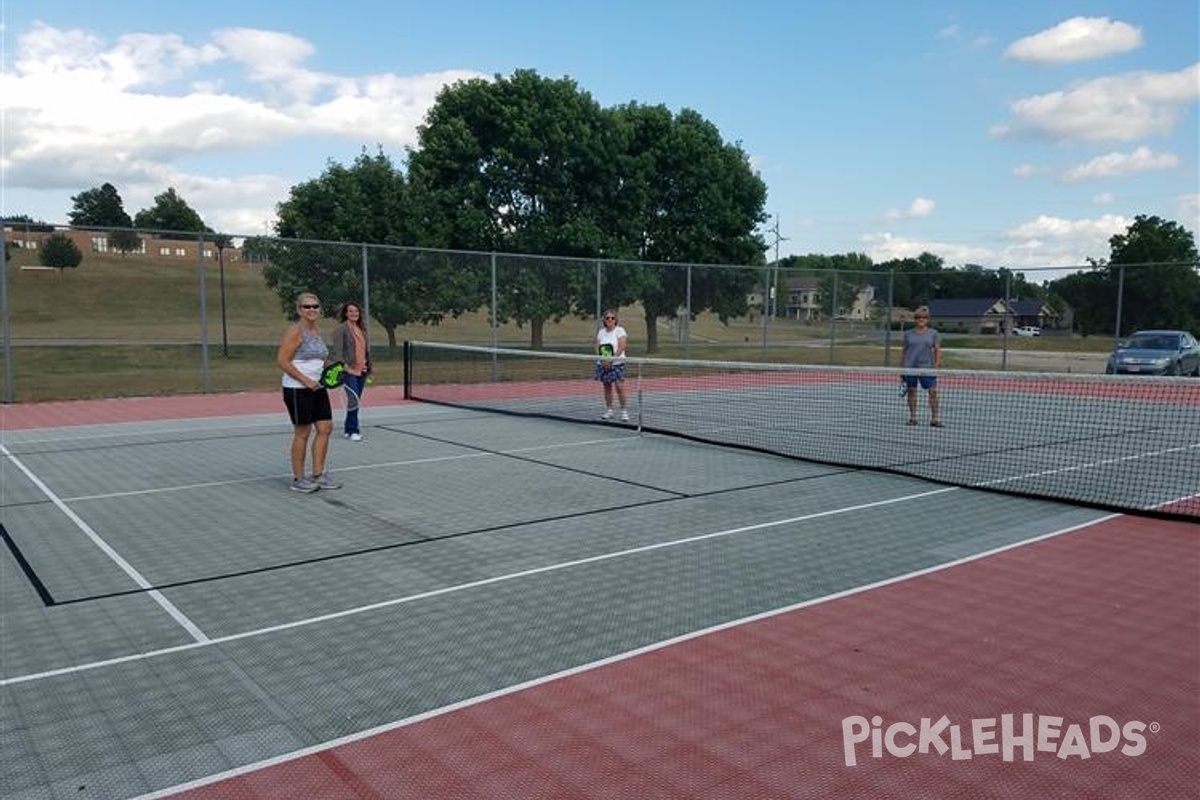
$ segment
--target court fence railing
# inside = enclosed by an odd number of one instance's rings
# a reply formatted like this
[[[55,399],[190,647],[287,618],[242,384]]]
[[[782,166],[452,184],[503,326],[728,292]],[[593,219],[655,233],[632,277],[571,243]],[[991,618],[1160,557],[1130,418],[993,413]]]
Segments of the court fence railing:
[[[405,339],[433,339],[480,346],[583,351],[591,344],[602,310],[616,308],[630,337],[630,350],[643,355],[836,365],[897,366],[902,338],[917,304],[928,304],[957,367],[989,369],[1033,369],[1089,373],[1103,371],[1111,345],[1142,318],[1146,278],[1163,269],[1196,271],[1196,264],[1059,267],[938,271],[792,269],[784,262],[762,265],[667,263],[435,249],[241,235],[8,223],[0,304],[3,327],[3,402],[153,394],[264,390],[278,384],[273,351],[294,310],[292,300],[301,290],[318,293],[330,318],[344,301],[358,302],[366,312],[381,383],[400,383],[399,346]],[[1084,310],[1026,295],[1018,273],[1038,284],[1055,275],[1076,274],[1101,298]],[[84,258],[76,268],[47,269],[39,263],[40,247],[54,234],[71,239]],[[984,287],[966,297],[950,284],[969,274]],[[1017,335],[1019,328],[1040,327],[1037,341]]]

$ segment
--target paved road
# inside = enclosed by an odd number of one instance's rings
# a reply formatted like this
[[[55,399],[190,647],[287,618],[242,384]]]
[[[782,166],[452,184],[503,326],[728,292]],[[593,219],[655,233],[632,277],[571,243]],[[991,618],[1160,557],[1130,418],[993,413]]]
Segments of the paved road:
[[[1040,371],[1056,371],[1076,373],[1103,374],[1108,358],[1108,353],[1057,352],[1043,351],[1020,351],[1008,350],[1006,367],[1013,369],[1026,369]],[[950,352],[960,359],[968,359],[985,368],[999,368],[1002,361],[1002,350],[959,348],[952,348]]]

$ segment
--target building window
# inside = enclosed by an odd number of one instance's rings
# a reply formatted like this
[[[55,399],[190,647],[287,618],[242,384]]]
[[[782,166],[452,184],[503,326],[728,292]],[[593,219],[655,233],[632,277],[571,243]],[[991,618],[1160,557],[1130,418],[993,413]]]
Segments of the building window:
[[[91,238],[91,243],[92,251],[98,253],[104,253],[108,252],[108,241],[106,237],[102,236],[95,236]]]

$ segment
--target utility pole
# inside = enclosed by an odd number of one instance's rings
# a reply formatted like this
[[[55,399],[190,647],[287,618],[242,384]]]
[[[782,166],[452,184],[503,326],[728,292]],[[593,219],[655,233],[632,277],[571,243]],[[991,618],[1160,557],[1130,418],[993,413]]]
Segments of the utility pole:
[[[775,228],[767,228],[767,232],[774,237],[775,253],[775,261],[767,272],[767,278],[763,287],[762,306],[762,348],[765,352],[767,348],[767,335],[770,325],[770,321],[779,310],[779,300],[776,296],[779,283],[779,243],[788,241],[787,237],[779,234],[779,216],[776,212],[775,219]]]
[[[773,319],[777,312],[777,289],[779,272],[780,250],[780,243],[790,239],[781,235],[778,214],[776,214],[774,228],[767,231],[773,235],[774,259],[769,291],[769,303],[770,315]]]

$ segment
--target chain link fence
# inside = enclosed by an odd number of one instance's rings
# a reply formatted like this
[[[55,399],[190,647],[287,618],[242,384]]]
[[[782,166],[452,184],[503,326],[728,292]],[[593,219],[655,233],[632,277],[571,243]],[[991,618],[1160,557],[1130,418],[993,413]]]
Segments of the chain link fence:
[[[616,308],[630,337],[629,353],[667,357],[874,366],[898,366],[901,336],[917,303],[929,304],[947,350],[949,367],[1101,373],[1118,331],[1132,301],[1124,276],[1129,267],[1097,280],[1086,324],[1081,324],[1080,309],[1034,296],[1018,297],[1009,272],[976,268],[992,280],[978,296],[948,296],[936,273],[807,271],[759,265],[672,264],[440,250],[246,236],[106,229],[12,223],[5,225],[6,261],[0,296],[3,325],[3,402],[145,395],[268,390],[279,385],[274,353],[300,291],[314,291],[323,299],[326,331],[332,331],[340,304],[354,300],[367,312],[378,387],[401,386],[400,351],[405,339],[588,353],[602,310]],[[71,241],[82,257],[76,267],[43,264],[46,241],[53,236]],[[1067,273],[1021,269],[1038,282]],[[1037,327],[1039,336],[1021,336]]]

